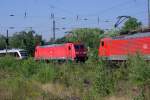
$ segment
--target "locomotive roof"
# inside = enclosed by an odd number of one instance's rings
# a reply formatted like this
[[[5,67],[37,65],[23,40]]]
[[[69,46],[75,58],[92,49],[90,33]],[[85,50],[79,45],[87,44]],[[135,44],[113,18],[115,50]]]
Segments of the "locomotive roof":
[[[48,47],[59,46],[63,46],[65,44],[53,44],[49,45],[39,46],[40,47]]]
[[[124,35],[111,38],[115,40],[122,39],[130,39],[135,38],[146,37],[150,37],[150,32],[140,33],[142,32],[134,34],[126,35]]]
[[[7,52],[17,52],[20,51],[18,52],[22,51],[26,51],[23,49],[8,49]],[[0,50],[0,53],[6,53],[6,49],[2,50]]]
[[[37,46],[40,47],[44,47],[42,48],[49,47],[60,46],[64,46],[64,45],[69,43],[65,43],[63,44],[53,44],[49,45]],[[76,45],[81,44],[83,43],[70,43]]]

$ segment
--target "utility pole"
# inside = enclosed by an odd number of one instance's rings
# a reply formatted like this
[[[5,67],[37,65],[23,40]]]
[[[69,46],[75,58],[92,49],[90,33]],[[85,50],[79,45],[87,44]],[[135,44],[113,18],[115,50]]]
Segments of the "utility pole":
[[[148,26],[150,29],[150,0],[148,0]]]
[[[51,19],[53,20],[52,25],[53,23],[52,27],[53,35],[53,42],[55,42],[55,35],[56,25],[54,13],[51,14]]]
[[[55,25],[55,20],[53,20],[53,41],[55,41],[55,28],[56,30]]]
[[[7,29],[6,36],[6,55],[8,51],[8,47],[9,43],[7,42],[9,42],[8,37],[8,31]]]

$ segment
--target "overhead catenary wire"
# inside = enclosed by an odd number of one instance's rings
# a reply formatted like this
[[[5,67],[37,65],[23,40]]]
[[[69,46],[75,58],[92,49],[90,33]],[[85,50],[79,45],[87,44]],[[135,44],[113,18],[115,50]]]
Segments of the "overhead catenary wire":
[[[90,15],[85,15],[85,16],[81,14],[77,14],[73,12],[68,10],[69,9],[64,9],[60,7],[53,6],[55,11],[55,9],[56,9],[61,11],[65,13],[71,14],[72,17],[64,16],[62,17],[56,16],[55,18],[58,24],[60,23],[64,24],[65,23],[69,23],[70,25],[75,23],[76,23],[76,26],[81,26],[82,28],[82,24],[81,24],[82,22],[87,23],[98,24],[98,25],[104,23],[108,23],[104,18],[100,18],[102,17],[98,14],[100,12],[96,13],[94,14],[96,15],[89,14]],[[113,6],[100,11],[101,15],[102,14],[109,12],[108,10],[112,9],[116,9],[120,8],[121,9],[125,9],[120,5],[127,5],[131,4],[128,2],[131,2],[131,0],[127,0],[127,1],[119,3],[118,4]],[[24,16],[23,16],[26,20],[26,18],[34,20],[36,18],[40,18],[45,17],[49,18],[49,15],[29,15],[29,13],[30,12],[26,11],[24,12]],[[113,22],[115,18],[115,16],[113,20],[113,18],[108,20],[110,21],[108,22]],[[141,16],[140,14],[137,16]],[[41,27],[42,28],[43,28],[42,24]],[[68,29],[70,28],[66,28],[66,30]],[[78,21],[78,23],[75,22]],[[90,16],[92,15],[92,17]],[[88,28],[88,24],[87,25]],[[71,25],[73,26],[75,25]],[[37,28],[36,26],[35,28]],[[65,17],[65,20],[64,18]],[[65,25],[64,26],[65,28]]]
[[[110,7],[96,12],[96,13],[84,15],[87,16],[94,16],[101,15],[105,13],[109,13],[108,12],[113,10],[114,9],[121,7],[125,5],[129,5],[132,0],[125,0],[127,1],[123,2],[117,4]]]
[[[126,5],[123,3],[127,3],[127,2],[132,0],[128,0],[124,2],[122,2],[116,5],[109,8],[108,9],[112,8],[116,8],[117,7],[118,9],[118,6],[123,4]],[[55,10],[56,8],[59,9],[60,8],[61,10],[65,12],[69,12],[69,14],[72,14],[73,12],[67,10],[61,9],[60,7],[57,7],[52,5],[50,5],[54,7]],[[33,18],[38,17],[45,17],[43,16],[29,16],[30,18],[33,17]],[[91,16],[87,16],[86,19],[89,20],[89,17]],[[79,19],[79,15],[75,14],[77,15],[77,19]],[[25,16],[27,16],[27,12],[25,12]],[[67,18],[66,16],[66,18],[65,21]],[[130,4],[129,2],[128,4]],[[95,17],[97,17],[96,15]],[[121,5],[121,7],[122,7],[122,6]],[[107,10],[107,9],[106,8],[106,10]],[[58,18],[59,20],[59,17]]]

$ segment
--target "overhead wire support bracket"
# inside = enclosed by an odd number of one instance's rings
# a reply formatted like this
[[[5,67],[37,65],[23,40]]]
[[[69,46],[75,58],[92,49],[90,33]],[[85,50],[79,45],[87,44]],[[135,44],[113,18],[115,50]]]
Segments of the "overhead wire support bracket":
[[[118,19],[114,26],[115,28],[119,26],[121,23],[127,19],[132,18],[131,16],[118,16],[117,19]]]

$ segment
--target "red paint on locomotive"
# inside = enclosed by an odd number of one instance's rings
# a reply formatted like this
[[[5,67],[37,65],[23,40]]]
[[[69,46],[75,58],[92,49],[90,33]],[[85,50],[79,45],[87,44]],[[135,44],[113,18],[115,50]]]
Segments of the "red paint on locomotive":
[[[138,33],[130,35],[114,37],[112,38],[103,38],[100,42],[99,53],[99,57],[106,58],[104,59],[111,60],[117,60],[115,61],[122,60],[126,60],[128,55],[136,55],[134,54],[138,53],[142,54],[145,58],[145,59],[150,60],[150,32],[145,32],[147,33]]]
[[[37,46],[35,50],[35,59],[38,60],[70,60],[75,61],[73,60],[82,61],[84,62],[86,59],[87,61],[87,50],[83,44],[79,43],[67,43],[63,44],[57,44],[42,46]]]

